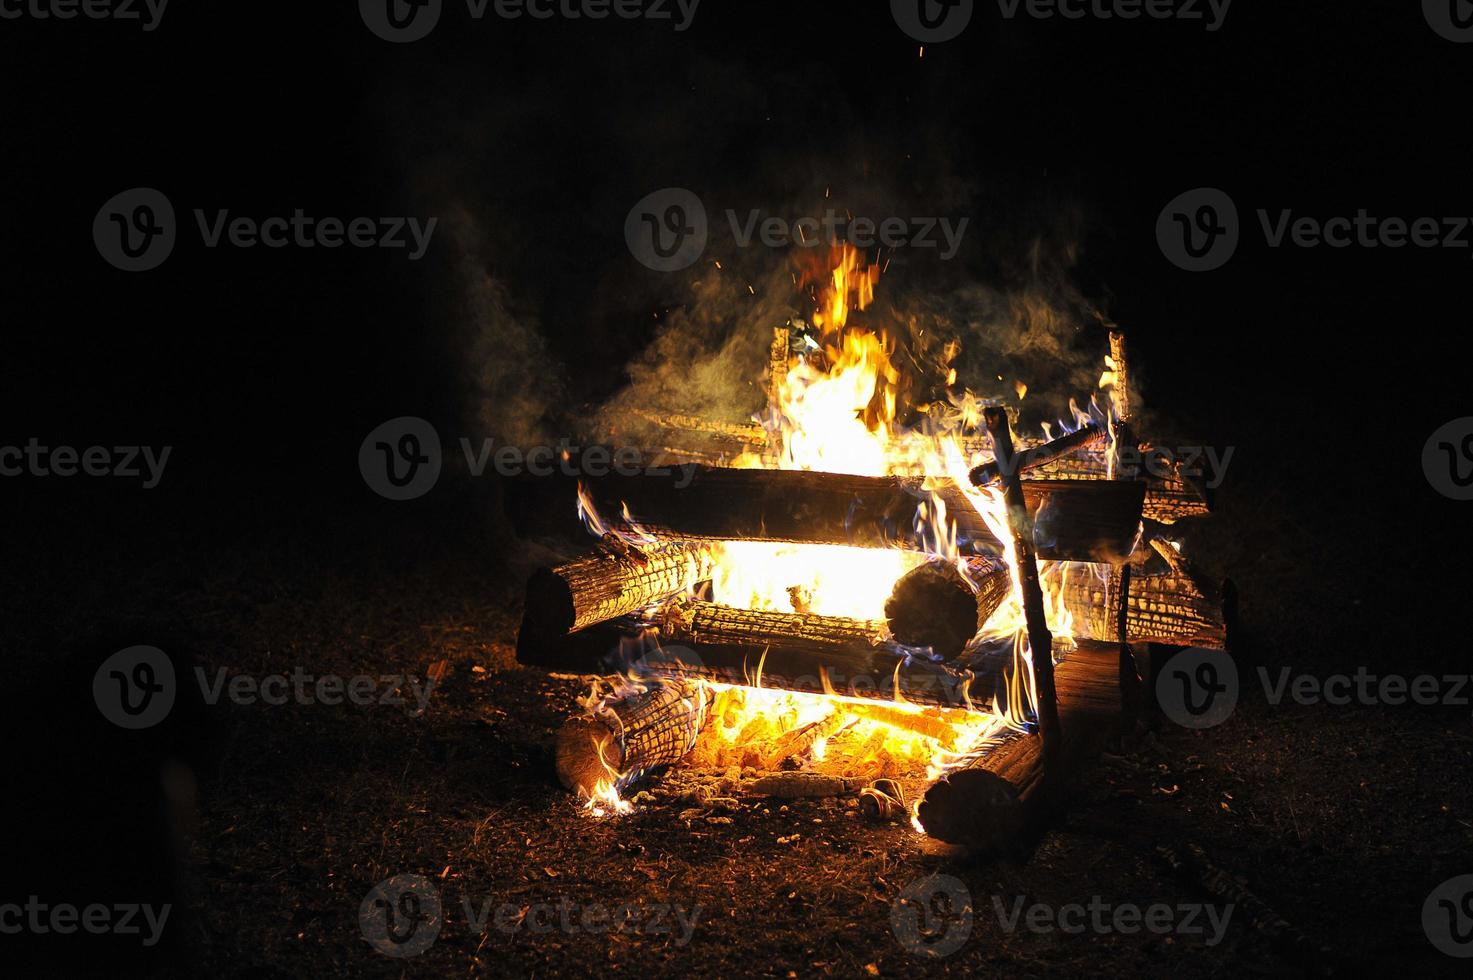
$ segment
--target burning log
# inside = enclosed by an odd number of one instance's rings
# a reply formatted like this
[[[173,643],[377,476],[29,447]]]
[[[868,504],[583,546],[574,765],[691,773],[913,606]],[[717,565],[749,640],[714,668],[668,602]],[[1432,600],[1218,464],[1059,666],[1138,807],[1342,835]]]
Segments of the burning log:
[[[863,705],[850,703],[847,707],[847,712],[858,718],[884,724],[903,731],[935,740],[946,751],[956,751],[961,736],[955,726],[931,713],[925,713],[913,707],[888,705],[876,703]],[[879,732],[881,739],[885,733]]]
[[[919,527],[932,502],[920,480],[800,471],[695,467],[670,477],[612,475],[585,482],[593,506],[606,520],[628,508],[631,520],[646,531],[671,540],[765,540],[857,546],[924,548]],[[1023,493],[1030,518],[1036,522],[1039,556],[1051,559],[1112,562],[1124,560],[1134,548],[1141,515],[1145,484],[1131,481],[1065,481],[1024,482]],[[937,493],[957,529],[959,541],[985,553],[999,553],[1003,548],[962,491],[948,480],[939,480]]]
[[[1046,772],[1042,737],[1025,734],[998,745],[989,745],[969,755],[927,791],[917,809],[917,820],[928,835],[946,842],[992,851],[1003,850],[1019,842],[1027,831],[1042,829],[1051,809],[1061,801],[1065,790],[1090,757],[1097,755],[1117,721],[1120,704],[1117,649],[1106,645],[1081,644],[1072,655],[1054,667],[1061,732],[1055,761]]]
[[[775,770],[786,760],[802,755],[812,750],[816,744],[837,734],[858,719],[846,712],[832,711],[826,718],[780,737],[765,754],[762,761],[762,769]]]
[[[535,571],[528,581],[524,617],[518,643],[518,659],[525,663],[538,663],[538,651],[549,641],[649,607],[678,594],[686,593],[711,573],[708,553],[698,545],[672,542],[619,554],[601,550],[566,564]]]
[[[652,632],[639,633],[646,625],[627,618],[600,625],[572,636],[536,637],[536,641],[519,645],[518,661],[551,669],[586,674],[626,670],[654,678],[740,684],[812,694],[836,694],[883,703],[899,698],[918,705],[986,709],[1008,664],[1004,656],[983,657],[961,668],[914,656],[882,638],[884,622],[737,609],[697,600],[681,600],[660,611]],[[618,650],[619,662],[610,664],[609,653]]]
[[[1021,596],[1025,617],[1036,690],[1036,708],[1046,768],[1051,768],[1058,744],[1059,727],[1053,671],[1052,638],[1047,623],[1043,594],[1035,555],[1036,527],[1027,509],[1020,478],[1016,468],[1009,422],[1006,414],[1000,407],[984,408],[984,418],[994,443],[994,453],[999,466],[1009,523],[1013,536],[1013,554],[1017,563]]]
[[[1011,588],[1011,574],[1006,564],[999,559],[987,557],[970,560],[968,574],[965,578],[952,563],[940,560],[931,561],[914,568],[899,579],[885,605],[885,611],[891,633],[898,643],[917,648],[930,648],[933,653],[947,660],[955,658],[983,626],[1006,598]]]
[[[656,676],[744,684],[804,693],[836,694],[884,702],[899,698],[916,704],[958,708],[986,706],[1006,665],[1001,658],[985,659],[968,670],[909,655],[884,637],[884,622],[814,615],[738,609],[698,600],[683,600],[666,607],[656,621],[664,646],[648,653],[636,667]]]
[[[556,746],[556,770],[562,785],[588,799],[606,798],[681,760],[694,746],[706,718],[709,693],[697,686],[677,682],[654,685],[649,689],[615,701],[601,704],[587,714],[568,719],[558,734]]]
[[[1159,554],[1169,552],[1168,572],[1155,574],[1132,573],[1124,610],[1128,643],[1154,642],[1172,645],[1226,649],[1229,637],[1229,617],[1222,598],[1216,598],[1194,570],[1167,543],[1152,541]],[[1122,596],[1126,596],[1121,569],[1100,567],[1097,574],[1070,572],[1063,585],[1063,602],[1074,618],[1073,630],[1076,636],[1101,641],[1118,640]]]
[[[774,458],[782,447],[769,445],[767,433],[755,423],[719,423],[687,416],[638,411],[632,413],[653,427],[659,436],[647,448],[661,466],[692,462],[703,465],[715,465],[744,453]],[[1015,443],[1024,449],[1025,464],[1023,470],[1039,480],[1106,480],[1109,464],[1096,439],[1104,436],[1097,426],[1087,426],[1075,434],[1084,444],[1067,447],[1052,459],[1032,456],[1057,442],[1019,437]],[[1211,494],[1178,475],[1164,477],[1151,474],[1147,478],[1142,517],[1163,524],[1211,513]],[[970,458],[991,455],[991,444],[985,437],[961,439],[963,451]],[[989,460],[974,468],[990,475],[996,463]]]

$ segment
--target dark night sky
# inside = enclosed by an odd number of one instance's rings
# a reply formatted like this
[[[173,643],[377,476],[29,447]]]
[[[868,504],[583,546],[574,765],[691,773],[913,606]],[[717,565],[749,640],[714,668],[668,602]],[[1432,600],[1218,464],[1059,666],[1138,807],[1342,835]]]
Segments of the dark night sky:
[[[643,23],[472,23],[454,3],[431,39],[397,47],[372,37],[347,3],[269,14],[252,4],[173,8],[153,34],[119,24],[6,22],[8,95],[0,104],[5,160],[0,411],[7,440],[166,442],[210,485],[270,490],[288,472],[294,491],[325,503],[357,481],[351,459],[363,431],[394,413],[454,417],[463,352],[449,319],[444,253],[417,264],[380,251],[204,250],[192,228],[161,270],[127,276],[100,261],[88,232],[100,203],[126,187],[160,187],[183,213],[196,206],[258,216],[305,210],[342,216],[419,212],[425,200],[457,200],[488,231],[478,265],[503,283],[519,314],[538,320],[575,403],[605,397],[620,381],[614,370],[645,346],[667,285],[634,264],[621,241],[624,212],[656,187],[687,185],[714,199],[759,203],[816,186],[885,188],[916,208],[933,199],[985,226],[950,273],[1005,280],[1019,265],[1018,247],[1067,206],[1081,209],[1077,282],[1134,335],[1149,400],[1210,440],[1251,447],[1266,461],[1335,485],[1382,484],[1389,515],[1447,504],[1429,496],[1415,462],[1427,432],[1465,410],[1467,250],[1269,250],[1252,214],[1257,207],[1323,216],[1368,211],[1410,217],[1468,213],[1464,108],[1473,52],[1433,35],[1418,10],[1238,1],[1217,33],[1183,22],[1005,21],[986,3],[962,38],[918,52],[880,4],[703,2],[689,32]],[[1154,241],[1155,216],[1176,193],[1205,184],[1229,190],[1244,214],[1244,243],[1225,270],[1191,275],[1165,262]],[[1284,443],[1297,432],[1318,441],[1310,452]]]

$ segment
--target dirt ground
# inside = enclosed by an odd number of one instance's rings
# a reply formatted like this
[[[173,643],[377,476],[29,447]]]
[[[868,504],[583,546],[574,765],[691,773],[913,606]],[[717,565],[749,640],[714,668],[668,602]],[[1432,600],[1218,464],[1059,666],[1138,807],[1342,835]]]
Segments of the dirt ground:
[[[837,801],[744,801],[735,812],[685,813],[689,806],[664,800],[621,819],[585,816],[552,777],[551,738],[584,686],[516,665],[512,649],[522,579],[540,549],[506,536],[481,487],[420,506],[378,505],[326,515],[263,502],[235,516],[233,535],[199,502],[156,496],[103,539],[64,518],[66,500],[21,502],[13,552],[39,557],[23,574],[7,562],[3,583],[25,732],[10,809],[33,816],[8,863],[30,890],[65,895],[151,895],[176,907],[162,942],[147,951],[116,938],[31,937],[37,971],[83,974],[100,955],[104,973],[225,977],[630,976],[1296,975],[1308,966],[1350,974],[1389,971],[1451,976],[1460,964],[1433,949],[1422,930],[1421,905],[1434,885],[1473,870],[1473,729],[1466,709],[1271,706],[1253,683],[1229,722],[1201,734],[1169,725],[1092,766],[1069,811],[1030,854],[982,860],[931,843],[904,825],[875,827]],[[179,704],[165,723],[145,733],[122,733],[98,721],[88,682],[99,658],[131,642],[160,645],[180,667],[258,676],[293,672],[414,676],[444,670],[426,705]],[[1158,844],[1196,845],[1305,936],[1310,958],[1266,934],[1240,905],[1218,940],[1210,926],[1173,934],[1008,929],[1003,921],[1019,905],[1221,903],[1160,859]],[[1246,551],[1224,532],[1217,552],[1242,586],[1243,669],[1296,662],[1319,672],[1385,662],[1326,642],[1298,649],[1272,637],[1304,637],[1342,612],[1297,604],[1292,562]],[[427,877],[442,900],[443,922],[432,945],[411,958],[393,959],[371,949],[360,928],[360,905],[377,882],[406,873]],[[937,873],[961,882],[972,908],[970,923],[938,898],[925,914],[900,896]],[[916,937],[952,940],[943,956],[921,956]],[[1231,508],[1214,520],[1262,520]]]

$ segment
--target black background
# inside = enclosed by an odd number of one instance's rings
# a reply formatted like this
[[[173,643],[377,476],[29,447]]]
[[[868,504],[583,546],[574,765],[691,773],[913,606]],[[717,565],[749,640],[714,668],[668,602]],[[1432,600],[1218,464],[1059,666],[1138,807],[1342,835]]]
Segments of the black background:
[[[1273,430],[1328,439],[1389,413],[1386,435],[1405,430],[1402,456],[1325,454],[1331,481],[1365,485],[1368,470],[1409,471],[1423,435],[1458,411],[1465,332],[1457,314],[1470,256],[1459,250],[1269,250],[1255,224],[1257,207],[1327,217],[1360,209],[1404,217],[1463,213],[1467,130],[1457,110],[1471,69],[1467,50],[1432,34],[1418,10],[1351,11],[1338,4],[1234,4],[1218,33],[1197,22],[1004,20],[986,3],[961,38],[918,54],[882,5],[707,3],[686,33],[646,22],[473,22],[453,3],[430,38],[405,47],[381,43],[353,13],[321,7],[271,16],[246,5],[170,8],[157,32],[111,23],[7,21],[5,128],[5,419],[13,434],[84,443],[117,439],[179,445],[178,460],[238,461],[235,476],[272,483],[279,468],[346,472],[365,423],[398,406],[432,416],[452,352],[429,309],[434,257],[416,267],[392,252],[203,249],[187,212],[196,207],[264,218],[300,207],[318,215],[401,214],[414,207],[410,183],[474,133],[474,155],[440,172],[501,229],[483,262],[541,322],[578,395],[596,399],[619,380],[609,372],[648,340],[649,286],[621,245],[626,206],[657,186],[758,187],[782,166],[839,186],[862,171],[921,186],[937,172],[981,186],[973,228],[1027,226],[1023,210],[1066,198],[1088,209],[1078,278],[1135,336],[1149,367],[1148,398],[1226,428],[1245,416],[1275,419]],[[93,214],[114,193],[140,184],[164,190],[186,222],[176,254],[155,274],[123,275],[98,259],[89,236]],[[1165,262],[1154,243],[1155,216],[1177,192],[1203,185],[1227,189],[1244,215],[1244,242],[1231,264],[1216,274],[1188,275]]]
[[[1433,33],[1417,8],[1352,10],[1338,4],[1235,3],[1216,33],[1199,21],[1004,20],[986,3],[960,39],[919,52],[881,4],[733,4],[706,0],[687,32],[643,21],[473,21],[453,3],[430,38],[407,46],[382,43],[350,9],[171,8],[155,33],[124,23],[6,21],[4,127],[4,376],[0,401],[6,443],[174,445],[170,489],[201,502],[207,533],[232,534],[220,496],[297,513],[378,507],[353,465],[361,436],[388,416],[420,414],[456,431],[467,335],[455,325],[445,230],[420,264],[388,250],[204,249],[192,221],[194,207],[252,216],[425,214],[425,201],[457,201],[488,232],[472,263],[503,284],[518,314],[540,323],[567,407],[600,401],[623,383],[617,368],[649,343],[656,312],[679,290],[631,261],[621,235],[630,204],[657,187],[687,185],[720,206],[781,202],[805,189],[879,183],[917,211],[931,200],[974,218],[959,274],[1007,286],[1031,241],[1070,213],[1080,261],[1069,276],[1132,336],[1146,400],[1197,439],[1237,447],[1235,465],[1263,474],[1290,523],[1320,522],[1295,548],[1351,524],[1365,553],[1387,543],[1404,563],[1427,551],[1455,555],[1463,511],[1428,488],[1417,461],[1429,432],[1463,412],[1469,249],[1269,249],[1255,214],[1449,216],[1470,211],[1464,180],[1469,137],[1461,111],[1473,54]],[[161,269],[122,274],[96,255],[89,228],[103,201],[134,185],[163,189],[181,215],[180,245]],[[1199,185],[1224,188],[1240,206],[1243,244],[1225,269],[1193,275],[1168,264],[1155,244],[1155,219],[1169,199]],[[57,481],[5,486],[37,506],[72,496]],[[79,499],[136,493],[104,480]],[[111,518],[91,530],[105,542]]]
[[[1235,449],[1218,560],[1262,606],[1279,602],[1291,657],[1467,660],[1462,631],[1468,508],[1429,488],[1419,458],[1432,429],[1468,411],[1470,249],[1269,249],[1257,224],[1257,208],[1308,215],[1452,216],[1473,214],[1467,179],[1473,52],[1430,31],[1417,4],[1235,2],[1217,33],[1194,21],[1003,20],[985,3],[962,38],[918,52],[882,4],[703,2],[689,32],[643,22],[473,22],[453,3],[430,39],[398,47],[370,35],[350,3],[171,5],[157,32],[110,22],[1,21],[0,445],[173,445],[164,487],[149,493],[118,480],[4,479],[6,583],[63,599],[32,610],[13,604],[4,652],[43,664],[79,637],[122,639],[91,613],[96,591],[173,563],[243,545],[263,526],[298,536],[308,552],[423,520],[427,542],[465,530],[437,525],[429,504],[389,505],[364,486],[356,465],[362,436],[390,416],[424,415],[451,432],[463,415],[464,328],[456,323],[444,237],[420,264],[382,250],[204,249],[192,224],[194,207],[252,216],[425,214],[425,200],[457,200],[489,231],[473,259],[541,331],[569,415],[614,393],[676,289],[632,260],[622,238],[626,210],[652,189],[684,185],[718,202],[783,201],[811,186],[881,185],[909,204],[939,195],[948,213],[972,213],[974,230],[954,275],[1007,284],[1021,275],[1027,243],[1070,214],[1080,258],[1071,275],[1130,334],[1147,403],[1198,439]],[[1157,214],[1177,194],[1202,185],[1226,189],[1242,214],[1243,244],[1223,270],[1192,275],[1168,263],[1154,239]],[[118,272],[97,255],[90,226],[103,201],[135,185],[162,189],[181,216],[180,245],[159,270]],[[168,610],[143,605],[131,618],[166,621]],[[417,575],[418,553],[402,555],[403,575]]]

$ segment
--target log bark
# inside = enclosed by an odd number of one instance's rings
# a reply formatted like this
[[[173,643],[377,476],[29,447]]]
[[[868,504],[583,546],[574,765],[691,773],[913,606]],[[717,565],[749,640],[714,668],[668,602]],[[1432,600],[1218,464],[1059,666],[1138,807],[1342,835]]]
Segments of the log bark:
[[[678,683],[657,684],[644,691],[600,705],[585,714],[568,719],[557,736],[555,758],[557,775],[565,787],[588,799],[603,789],[622,793],[646,777],[676,763],[692,749],[706,719],[709,693],[697,686]]]
[[[583,481],[606,525],[619,516],[627,504],[632,520],[648,533],[673,540],[764,540],[874,547],[924,548],[916,522],[933,498],[919,480],[813,472],[692,466],[668,477],[612,475]],[[1124,561],[1134,547],[1140,522],[1144,483],[1121,481],[1026,481],[1022,488],[1030,518],[1036,523],[1039,555],[1050,559],[1111,562]],[[960,488],[942,479],[936,492],[957,532],[959,542],[980,554],[1001,552],[1002,547]]]
[[[1011,656],[989,655],[970,660],[964,668],[915,657],[880,636],[884,622],[735,609],[697,600],[679,600],[649,623],[623,618],[569,636],[543,638],[517,659],[548,669],[583,674],[624,673],[658,679],[697,680],[815,694],[835,694],[878,703],[893,703],[898,690],[901,700],[923,706],[986,710],[1001,685]]]
[[[1088,761],[1099,753],[1117,722],[1119,709],[1118,654],[1113,645],[1083,644],[1054,668],[1061,728],[1057,754],[1050,768],[1044,765],[1043,740],[1039,734],[1019,735],[999,745],[988,745],[965,757],[926,792],[917,809],[917,819],[927,834],[942,841],[989,851],[1006,851],[1026,841],[1031,834],[1041,833]]]
[[[1068,569],[1063,586],[1064,604],[1073,617],[1074,637],[1106,642],[1119,640],[1118,617],[1125,612],[1127,643],[1151,642],[1226,650],[1229,637],[1228,620],[1220,592],[1207,586],[1199,573],[1183,563],[1180,568],[1156,574],[1146,574],[1134,569],[1123,609],[1121,599],[1125,595],[1119,567],[1075,566]]]
[[[736,609],[698,600],[683,600],[669,604],[656,619],[660,647],[645,653],[637,668],[662,677],[699,678],[714,681],[817,694],[833,694],[883,702],[899,700],[930,706],[983,709],[990,702],[1007,662],[1003,657],[984,658],[966,669],[910,655],[885,636],[886,623],[818,615]]]
[[[937,559],[918,566],[898,579],[884,607],[890,632],[896,641],[910,647],[927,648],[947,661],[955,658],[984,625],[1009,594],[1011,587],[1011,573],[1005,562],[994,557],[971,559],[965,579],[951,562]]]
[[[621,554],[600,550],[560,566],[536,570],[529,579],[518,651],[519,660],[534,663],[540,644],[655,605],[675,595],[686,592],[710,575],[710,556],[703,547],[682,542],[670,542]]]
[[[742,453],[773,457],[781,447],[769,447],[766,431],[755,423],[717,423],[689,416],[640,412],[632,413],[657,433],[644,448],[661,466],[690,462],[706,465],[719,465]],[[1164,524],[1211,513],[1211,496],[1182,479],[1147,476],[1143,517]],[[1084,446],[1056,459],[1040,461],[1027,469],[1033,480],[1106,480],[1109,466],[1102,448]],[[979,467],[992,466],[990,441],[984,436],[966,437],[959,440],[967,458],[988,457]],[[1019,436],[1015,445],[1026,451],[1035,451],[1048,444],[1048,440]]]

